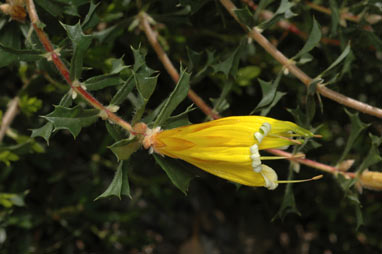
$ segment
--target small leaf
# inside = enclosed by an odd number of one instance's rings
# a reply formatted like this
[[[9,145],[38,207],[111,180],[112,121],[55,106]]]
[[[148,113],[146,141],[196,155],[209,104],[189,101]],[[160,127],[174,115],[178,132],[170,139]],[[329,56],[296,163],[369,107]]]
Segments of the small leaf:
[[[262,94],[263,96],[261,100],[254,110],[249,114],[252,114],[261,110],[261,115],[266,115],[277,103],[286,93],[280,92],[277,91],[278,86],[282,75],[281,71],[276,79],[271,83],[272,82],[266,82],[262,80],[258,79],[262,90]]]
[[[111,149],[116,156],[118,160],[128,160],[132,154],[138,150],[140,148],[141,144],[139,140],[135,139],[122,139],[124,140],[120,140],[108,147],[110,149]]]
[[[382,161],[382,157],[380,155],[378,147],[381,145],[382,141],[382,137],[375,136],[371,134],[369,134],[369,136],[372,142],[371,146],[367,155],[363,160],[360,166],[358,167],[357,172],[362,172],[363,170],[368,168],[373,165],[378,163],[378,162]]]
[[[155,71],[147,66],[146,63],[145,59],[147,52],[144,52],[142,48],[134,49],[132,46],[131,50],[132,49],[134,57],[134,62],[133,69],[135,72],[139,72],[144,74],[147,76],[151,76]]]
[[[95,201],[101,198],[105,198],[111,196],[115,196],[121,199],[121,195],[125,195],[129,197],[130,198],[132,198],[130,194],[130,188],[128,180],[128,171],[126,166],[124,165],[128,165],[128,163],[123,161],[122,160],[119,164],[119,165],[112,181],[106,190],[93,201]]]
[[[156,161],[159,165],[166,173],[170,179],[173,184],[186,195],[189,185],[190,181],[195,177],[192,173],[189,172],[182,161],[165,157],[161,157],[160,155],[154,154],[153,155]]]
[[[86,87],[88,91],[93,91],[102,89],[108,87],[113,86],[117,86],[125,82],[120,78],[119,74],[102,74],[104,75],[95,76],[88,79],[84,82],[83,83]]]
[[[94,2],[92,1],[91,0],[89,10],[84,20],[81,25],[83,30],[85,30],[93,27],[97,24],[98,24],[99,19],[96,14],[95,11],[98,6],[99,6],[100,2],[99,2],[96,4],[92,3]]]
[[[247,66],[239,69],[237,75],[237,80],[236,78],[237,83],[241,86],[246,86],[250,85],[252,80],[257,77],[258,77],[261,71],[260,67],[256,66],[257,65],[253,65],[251,66]]]
[[[353,114],[348,111],[345,109],[346,114],[348,115],[351,121],[351,131],[350,136],[347,141],[345,148],[339,160],[338,159],[338,163],[344,160],[353,145],[353,144],[362,131],[367,128],[370,124],[366,124],[364,123],[359,119],[358,112]]]
[[[234,12],[238,18],[240,22],[244,24],[250,28],[251,28],[256,25],[256,22],[254,16],[250,10],[249,11],[248,7],[246,7],[242,9],[235,9]]]
[[[84,109],[78,105],[73,108],[68,108],[60,106],[55,106],[55,110],[49,114],[42,117],[54,124],[54,131],[62,129],[68,130],[75,138],[79,133],[83,127],[86,127],[94,123],[98,118],[99,110],[95,109]]]
[[[49,146],[49,139],[53,131],[54,127],[53,123],[49,122],[46,123],[46,124],[41,127],[37,129],[32,129],[32,132],[31,137],[33,138],[38,137],[42,137],[47,143]]]
[[[229,74],[230,76],[231,74],[234,78],[236,76],[238,69],[238,68],[240,57],[243,52],[244,48],[245,48],[247,43],[246,40],[242,40],[241,42],[235,50],[231,53],[229,55],[226,59],[219,63],[215,64],[214,63],[211,67],[213,68],[214,73],[217,73],[222,72],[227,78]]]
[[[120,126],[113,123],[111,123],[108,121],[104,121],[106,126],[106,128],[111,137],[116,141],[126,138],[126,130],[121,128]]]
[[[86,51],[89,47],[91,43],[93,37],[88,35],[85,35],[82,31],[82,29],[80,24],[79,21],[76,25],[72,26],[61,23],[61,24],[67,32],[68,36],[72,42],[73,46],[73,55],[71,60],[70,73],[72,80],[79,80],[81,76],[83,64],[83,59],[85,55]]]
[[[339,57],[325,70],[320,74],[319,73],[318,78],[323,77],[325,76],[328,71],[332,69],[336,66],[349,54],[351,50],[350,45],[350,43],[349,43]]]
[[[311,31],[309,36],[305,44],[301,50],[293,57],[295,59],[300,57],[304,55],[310,51],[315,47],[317,46],[321,39],[321,32],[320,27],[318,23],[314,17],[313,19],[313,23]]]
[[[133,89],[135,85],[135,81],[133,78],[133,76],[132,76],[127,80],[126,80],[119,90],[117,92],[113,97],[110,102],[111,105],[119,105],[123,103],[127,98],[127,97],[129,94]]]
[[[1,43],[0,44],[0,68],[8,65],[14,62],[24,61],[29,62],[34,62],[39,60],[43,58],[43,51],[33,50],[19,49],[15,49],[8,47]]]
[[[340,24],[341,20],[340,14],[339,12],[340,8],[337,6],[337,2],[334,0],[330,0],[329,3],[330,8],[331,12],[331,30],[330,37],[335,37],[337,34],[338,25]]]
[[[147,100],[150,98],[156,87],[157,81],[159,75],[157,75],[153,77],[149,77],[144,74],[140,73],[134,73],[134,77],[136,84],[137,89],[141,96],[146,100]]]
[[[292,185],[291,183],[288,183],[286,187],[282,203],[280,208],[276,215],[274,216],[272,220],[275,220],[277,216],[278,217],[282,220],[289,214],[293,213],[298,215],[301,216],[301,214],[298,210],[296,206],[295,197],[293,192]],[[288,180],[292,180],[293,174],[293,169],[289,169],[289,173]]]
[[[180,103],[184,100],[187,95],[189,88],[190,74],[188,73],[184,70],[182,70],[181,73],[179,80],[175,88],[170,95],[163,106],[156,120],[155,121],[154,126],[160,126],[170,117],[172,113]]]

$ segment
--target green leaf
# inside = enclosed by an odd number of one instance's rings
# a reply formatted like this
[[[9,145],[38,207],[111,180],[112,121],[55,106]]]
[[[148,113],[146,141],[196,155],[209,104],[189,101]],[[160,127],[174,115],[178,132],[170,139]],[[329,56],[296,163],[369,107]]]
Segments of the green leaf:
[[[42,8],[55,17],[62,16],[63,13],[65,9],[63,4],[57,3],[56,1],[46,0],[36,0],[35,2]]]
[[[75,139],[83,127],[86,127],[94,123],[98,119],[99,109],[84,109],[78,105],[73,108],[68,108],[60,106],[55,106],[55,110],[49,114],[42,117],[54,124],[54,131],[62,129],[68,130],[73,136]]]
[[[11,162],[13,162],[19,160],[19,156],[16,154],[10,151],[0,151],[0,162],[3,162],[6,166],[10,166]]]
[[[53,131],[54,127],[53,123],[49,122],[46,123],[46,124],[41,127],[37,129],[32,129],[32,132],[31,137],[33,138],[38,137],[42,137],[47,143],[49,146],[49,139]]]
[[[70,73],[72,80],[79,80],[81,76],[83,64],[83,61],[86,51],[89,47],[92,41],[92,36],[84,34],[79,21],[76,25],[72,26],[61,23],[65,30],[73,45],[73,55],[71,60]]]
[[[339,57],[326,69],[320,74],[319,74],[317,78],[320,78],[325,76],[325,74],[336,66],[349,54],[351,50],[350,45],[350,43],[349,43]]]
[[[94,2],[92,1],[91,0],[89,10],[83,22],[82,23],[82,29],[85,30],[93,27],[99,23],[99,19],[96,14],[95,11],[98,6],[99,6],[100,2],[99,2],[96,4],[92,3]]]
[[[315,18],[313,18],[313,23],[311,31],[309,36],[304,46],[303,47],[293,58],[294,59],[298,58],[304,55],[310,51],[319,44],[319,43],[321,39],[321,30],[319,25]]]
[[[340,23],[341,19],[339,11],[341,9],[337,6],[337,2],[334,0],[330,0],[329,3],[330,8],[331,12],[331,30],[330,37],[334,37],[337,35],[337,31],[339,23]]]
[[[257,77],[258,77],[261,71],[260,67],[256,65],[251,65],[253,66],[247,66],[239,69],[237,75],[237,80],[236,78],[237,83],[241,86],[246,86],[250,85],[252,80]]]
[[[108,87],[113,86],[117,86],[124,83],[124,81],[120,78],[119,74],[102,74],[104,75],[95,76],[88,79],[84,82],[83,83],[86,87],[88,91],[93,91],[102,89]]]
[[[174,185],[186,195],[187,193],[190,181],[195,177],[191,172],[187,169],[182,161],[165,157],[155,154],[153,154],[155,160],[159,165],[166,173],[169,178]]]
[[[238,18],[240,22],[244,24],[250,28],[251,28],[256,25],[256,22],[254,16],[250,10],[249,11],[248,7],[244,7],[246,8],[239,9],[235,9],[234,12]]]
[[[128,180],[128,167],[127,169],[128,164],[127,162],[121,161],[119,165],[112,181],[106,190],[93,201],[95,201],[101,198],[107,198],[105,197],[115,196],[119,198],[120,200],[122,195],[129,196],[127,197],[132,198],[130,192],[130,188]]]
[[[338,163],[344,160],[347,155],[349,152],[355,141],[362,131],[367,128],[371,124],[366,124],[360,121],[358,112],[353,114],[348,111],[345,109],[346,114],[348,115],[351,121],[351,131],[350,136],[347,141],[345,148],[339,160],[338,159]]]
[[[271,83],[272,82],[267,82],[260,79],[258,79],[261,87],[263,96],[261,100],[254,110],[249,114],[252,114],[261,111],[261,115],[267,115],[268,113],[278,102],[286,93],[280,92],[277,91],[278,86],[282,75],[281,71],[276,79]]]
[[[287,183],[282,203],[277,213],[273,218],[272,220],[275,220],[278,216],[282,221],[289,214],[293,213],[298,215],[301,216],[301,214],[298,210],[296,206],[295,198],[292,187],[293,186],[291,183]],[[289,169],[289,173],[288,180],[292,180],[293,174],[293,169]]]
[[[213,68],[214,73],[217,73],[222,72],[227,78],[229,74],[230,76],[231,74],[234,78],[236,76],[238,69],[239,62],[241,54],[243,53],[243,50],[246,46],[247,42],[243,40],[235,50],[231,53],[229,55],[226,59],[219,63],[215,64],[214,63],[211,67]]]
[[[135,86],[135,81],[133,78],[133,76],[132,76],[127,80],[126,80],[119,90],[117,92],[113,97],[110,102],[111,105],[119,105],[123,103],[127,98],[127,97],[131,91],[132,91]]]
[[[131,49],[133,51],[134,61],[133,69],[135,72],[139,72],[145,74],[147,75],[145,76],[151,76],[155,71],[147,66],[146,63],[145,59],[147,52],[145,52],[140,46],[138,49],[134,49],[132,46]]]
[[[120,126],[113,123],[111,123],[108,121],[104,121],[105,123],[106,128],[111,137],[116,141],[126,138],[127,138],[126,130],[121,127]]]
[[[265,21],[259,25],[258,26],[259,29],[265,30],[272,26],[283,18],[289,19],[290,18],[297,15],[290,9],[296,4],[290,2],[287,0],[282,0],[277,10],[274,14],[271,19]]]
[[[358,166],[357,172],[362,172],[363,170],[368,168],[373,165],[378,163],[378,162],[382,161],[382,158],[379,153],[379,149],[378,149],[382,142],[382,137],[375,136],[369,133],[369,136],[371,140],[372,141],[371,146],[367,155],[363,160],[359,167]]]
[[[112,145],[107,148],[111,149],[116,156],[118,160],[128,160],[132,154],[138,150],[140,148],[141,144],[139,140],[135,139],[124,139],[118,141]]]
[[[14,62],[24,61],[29,62],[34,62],[39,60],[43,58],[43,54],[44,52],[38,50],[14,49],[10,47],[3,45],[5,44],[0,43],[0,68],[8,65]]]
[[[141,96],[145,99],[143,100],[147,100],[150,98],[154,91],[156,87],[157,81],[159,75],[157,75],[153,77],[149,77],[144,74],[140,73],[134,73],[134,80],[135,78],[136,87]]]
[[[190,74],[188,73],[184,70],[182,70],[181,73],[179,80],[175,88],[170,95],[163,106],[158,116],[155,121],[154,126],[160,126],[170,117],[172,113],[180,103],[184,100],[187,95],[189,88]]]

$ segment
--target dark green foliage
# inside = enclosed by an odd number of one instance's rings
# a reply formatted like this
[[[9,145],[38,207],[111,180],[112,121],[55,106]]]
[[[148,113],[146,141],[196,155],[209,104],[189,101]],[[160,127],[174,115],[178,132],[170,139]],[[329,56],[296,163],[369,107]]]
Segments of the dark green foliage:
[[[381,124],[378,118],[354,111],[319,95],[317,86],[323,84],[347,96],[381,107],[381,80],[382,22],[369,23],[370,15],[382,15],[381,1],[311,1],[330,9],[330,16],[309,8],[305,1],[252,1],[259,6],[254,10],[243,1],[234,1],[238,8],[235,12],[248,29],[255,27],[270,41],[314,80],[307,88],[256,43],[248,39],[244,31],[218,1],[206,0],[131,1],[127,0],[94,1],[84,0],[34,0],[43,29],[69,69],[71,78],[124,120],[130,123],[144,122],[150,127],[172,128],[205,121],[207,117],[186,97],[190,87],[222,116],[257,114],[294,122],[324,137],[306,141],[293,152],[305,152],[306,158],[333,166],[354,158],[354,163],[346,172],[354,172],[355,178],[344,177],[341,173],[331,174],[283,160],[269,162],[281,179],[304,179],[323,173],[324,179],[308,183],[280,185],[276,191],[238,186],[208,174],[180,160],[149,153],[128,131],[107,119],[68,87],[32,30],[28,18],[23,24],[0,14],[0,119],[4,119],[8,104],[16,96],[20,102],[16,115],[0,144],[0,253],[187,253],[184,249],[196,253],[200,246],[208,253],[361,253],[380,254],[382,250],[382,208],[380,192],[360,188],[358,176],[367,170],[381,172]],[[141,29],[138,16],[142,10],[153,18],[151,25],[157,34],[157,39],[180,74],[178,83],[174,84]],[[288,21],[302,31],[298,36],[292,29],[284,30],[275,24],[280,21]],[[347,12],[362,16],[359,22],[345,20],[342,15]],[[262,10],[274,12],[272,18],[263,20]],[[336,45],[328,43],[328,39],[336,41]],[[260,155],[269,156],[264,150]]]

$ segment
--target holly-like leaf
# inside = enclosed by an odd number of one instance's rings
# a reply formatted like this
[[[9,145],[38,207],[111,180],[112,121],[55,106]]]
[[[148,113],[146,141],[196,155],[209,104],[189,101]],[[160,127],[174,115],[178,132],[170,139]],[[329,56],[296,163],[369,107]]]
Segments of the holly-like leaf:
[[[362,171],[379,162],[382,161],[382,157],[380,156],[379,149],[380,144],[381,146],[382,141],[382,137],[375,136],[371,134],[369,134],[369,136],[372,142],[371,141],[371,146],[367,155],[363,160],[359,167],[357,171]]]
[[[252,13],[248,8],[249,7],[244,7],[246,8],[239,9],[235,9],[234,11],[240,22],[244,24],[250,28],[251,28],[256,25],[256,21],[253,14]]]
[[[83,59],[85,55],[86,51],[89,47],[91,43],[93,37],[89,35],[85,35],[82,30],[80,23],[78,22],[76,25],[72,26],[61,23],[68,35],[73,45],[73,55],[71,60],[70,73],[72,80],[79,80],[82,72],[83,63]]]
[[[166,173],[169,178],[174,185],[185,194],[187,194],[188,189],[190,181],[195,177],[187,168],[182,161],[165,157],[160,156],[160,155],[155,154],[153,155],[156,161],[159,165]]]
[[[140,148],[141,144],[139,140],[135,139],[125,139],[118,141],[109,147],[110,150],[111,149],[116,156],[118,160],[128,160],[132,154],[138,150]]]
[[[108,87],[113,86],[117,86],[125,82],[120,78],[119,74],[102,74],[104,75],[95,76],[88,79],[83,83],[86,87],[88,91],[93,91],[102,89]]]
[[[259,81],[262,91],[263,96],[261,100],[254,110],[249,114],[252,114],[261,111],[260,115],[267,115],[269,112],[278,102],[286,93],[277,91],[277,88],[282,75],[280,72],[276,79],[272,83],[263,81],[259,79]]]
[[[54,125],[54,131],[62,129],[68,130],[75,138],[79,133],[83,127],[86,127],[94,123],[98,118],[99,110],[95,109],[84,109],[78,105],[73,108],[68,108],[60,106],[55,106],[55,110],[49,114],[43,117]]]
[[[43,52],[38,50],[22,49],[15,49],[4,45],[4,44],[0,43],[0,68],[8,65],[14,62],[23,61],[30,62],[34,62],[38,60],[43,58]]]
[[[122,195],[125,195],[131,198],[130,192],[130,188],[128,180],[128,163],[123,161],[121,161],[116,171],[112,181],[106,190],[100,195],[95,199],[95,201],[101,198],[105,198],[111,196],[115,196],[119,198],[120,200]]]
[[[170,95],[163,106],[154,124],[154,126],[160,126],[170,117],[172,113],[180,103],[184,100],[187,95],[189,88],[190,74],[188,73],[184,70],[182,70],[181,73],[179,80],[175,88]]]
[[[295,197],[293,192],[292,185],[291,183],[288,183],[286,187],[282,203],[280,208],[276,215],[274,216],[272,220],[275,220],[278,216],[282,221],[289,214],[293,213],[299,215],[300,217],[301,213],[298,210],[296,206]],[[289,172],[288,180],[291,180],[293,176],[293,169],[290,169]]]
[[[351,50],[350,45],[349,43],[337,59],[326,69],[320,74],[318,75],[318,79],[325,76],[327,73],[328,72],[340,63],[350,52]]]
[[[33,138],[38,137],[42,137],[47,143],[49,146],[49,139],[53,131],[54,127],[53,123],[49,122],[46,123],[46,124],[41,127],[37,129],[32,129],[32,132],[31,137]]]
[[[315,18],[313,18],[313,23],[311,31],[307,40],[304,46],[303,47],[293,58],[296,59],[304,55],[310,51],[315,47],[317,46],[321,39],[321,30],[319,25]]]
[[[213,69],[214,73],[217,73],[221,72],[227,77],[229,76],[227,75],[232,75],[234,78],[236,75],[238,70],[238,66],[241,54],[247,43],[246,41],[242,41],[239,45],[234,51],[230,53],[228,57],[224,60],[211,66]]]
[[[135,72],[139,72],[144,74],[147,76],[151,76],[155,71],[147,66],[146,63],[145,59],[147,52],[144,51],[143,48],[139,47],[138,49],[133,49],[135,48],[131,47],[134,57],[134,62],[133,69]]]
[[[82,29],[85,30],[93,27],[98,24],[99,24],[99,19],[95,12],[96,8],[99,6],[100,2],[96,4],[92,3],[94,2],[92,1],[91,0],[89,10],[83,22],[82,23]]]
[[[348,111],[345,108],[345,111],[349,117],[351,121],[351,131],[350,136],[347,141],[345,148],[338,162],[338,163],[344,160],[353,145],[353,144],[362,131],[367,128],[370,124],[366,124],[360,121],[358,112],[353,114]]]
[[[135,81],[132,75],[128,80],[126,80],[122,86],[121,86],[117,92],[113,97],[110,102],[111,105],[119,105],[124,102],[127,98],[128,94],[132,91],[135,85]]]

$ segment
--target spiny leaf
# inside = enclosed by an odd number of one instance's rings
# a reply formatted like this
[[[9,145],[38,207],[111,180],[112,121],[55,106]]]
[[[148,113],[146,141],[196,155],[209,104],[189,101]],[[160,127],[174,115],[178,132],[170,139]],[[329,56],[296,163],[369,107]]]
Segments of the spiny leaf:
[[[372,141],[371,146],[367,155],[363,160],[357,171],[358,171],[362,172],[363,170],[368,168],[373,165],[381,161],[382,161],[382,157],[380,156],[379,149],[380,144],[381,146],[382,141],[382,137],[375,136],[371,134],[369,134],[369,136],[371,140]]]
[[[138,150],[141,145],[141,143],[136,139],[124,139],[118,141],[109,147],[117,157],[118,160],[128,160],[132,154]]]
[[[154,126],[160,126],[170,117],[172,113],[180,103],[184,100],[187,95],[189,88],[190,74],[188,73],[184,70],[182,70],[181,73],[179,80],[175,88],[172,92],[162,108],[154,124]]]
[[[316,46],[317,46],[321,39],[321,32],[320,27],[318,23],[314,17],[313,19],[313,23],[311,31],[309,37],[306,42],[302,49],[292,58],[294,59],[298,58],[304,55],[314,48]]]
[[[121,87],[113,97],[110,102],[111,105],[119,105],[123,103],[127,98],[128,94],[132,91],[135,85],[135,81],[132,75],[131,77],[127,79]]]
[[[238,66],[240,58],[240,56],[247,43],[246,41],[242,41],[236,49],[231,53],[229,55],[226,59],[218,63],[211,65],[212,69],[213,67],[214,73],[222,72],[227,77],[229,76],[227,75],[232,75],[234,78],[236,75],[238,70]]]
[[[100,22],[98,22],[99,19],[96,14],[95,11],[98,6],[99,6],[100,2],[99,2],[96,4],[92,3],[94,2],[92,1],[91,0],[89,10],[83,22],[82,23],[82,29],[86,30],[87,29],[91,28]]]
[[[130,188],[128,180],[128,163],[123,161],[121,161],[115,173],[113,180],[105,191],[95,199],[95,201],[101,198],[107,198],[105,197],[115,196],[121,199],[121,195],[125,195],[131,198],[130,192]]]
[[[73,46],[73,55],[71,60],[70,73],[72,79],[75,80],[79,80],[82,72],[83,63],[83,59],[85,55],[86,51],[89,47],[91,43],[92,40],[92,36],[86,35],[83,32],[80,24],[79,21],[76,25],[72,26],[61,23],[61,24],[67,32],[68,36],[72,42]]]
[[[298,210],[296,206],[295,199],[291,183],[288,183],[286,187],[282,203],[280,208],[276,215],[274,216],[272,220],[275,220],[278,216],[282,221],[289,213],[294,213],[300,216],[301,216],[301,214]],[[288,180],[291,180],[293,176],[293,169],[289,169],[289,173]]]
[[[49,146],[49,139],[53,131],[54,127],[53,123],[49,122],[46,123],[46,124],[41,127],[37,129],[32,129],[32,133],[31,136],[32,138],[37,137],[42,137],[47,143]]]
[[[32,61],[33,62],[43,58],[43,52],[41,51],[36,50],[16,49],[3,45],[5,44],[0,43],[0,68],[8,65],[14,62],[24,61],[28,62]]]
[[[86,87],[88,91],[93,91],[102,89],[108,87],[113,86],[117,86],[123,83],[124,81],[120,78],[119,74],[102,74],[104,75],[95,76],[88,79],[83,83]]]
[[[256,22],[254,16],[250,10],[249,11],[248,7],[244,7],[246,8],[239,9],[235,9],[234,11],[240,22],[244,24],[250,28],[256,25]]]
[[[62,129],[68,130],[75,138],[79,133],[83,127],[86,127],[94,123],[98,118],[99,110],[95,109],[84,109],[78,105],[73,108],[68,108],[60,106],[55,106],[55,110],[49,114],[42,117],[54,124],[54,131]]]
[[[135,72],[139,72],[144,74],[148,76],[151,76],[155,71],[147,66],[146,63],[145,59],[147,52],[143,52],[145,51],[140,47],[138,49],[134,49],[132,46],[131,49],[133,52],[134,58],[134,62],[133,69]]]
[[[164,157],[159,156],[161,155],[154,154],[154,157],[156,161],[160,166],[166,173],[170,179],[173,184],[186,195],[187,193],[190,181],[195,177],[191,172],[189,172],[182,161],[168,158]]]
[[[332,69],[340,63],[349,53],[351,49],[350,47],[350,43],[349,43],[344,50],[336,60],[326,69],[320,74],[319,73],[318,78],[323,77],[327,74],[326,73]]]
[[[371,124],[366,124],[364,123],[359,119],[358,112],[353,114],[348,111],[345,109],[346,114],[348,115],[351,121],[351,131],[350,136],[347,141],[347,143],[343,152],[338,162],[338,163],[342,161],[346,157],[354,143],[356,139],[364,129],[365,129]]]
[[[134,73],[134,78],[136,83],[136,87],[141,96],[146,100],[148,100],[151,96],[155,89],[157,82],[158,76],[160,75],[153,76],[155,77],[146,76],[145,74],[139,73]]]

